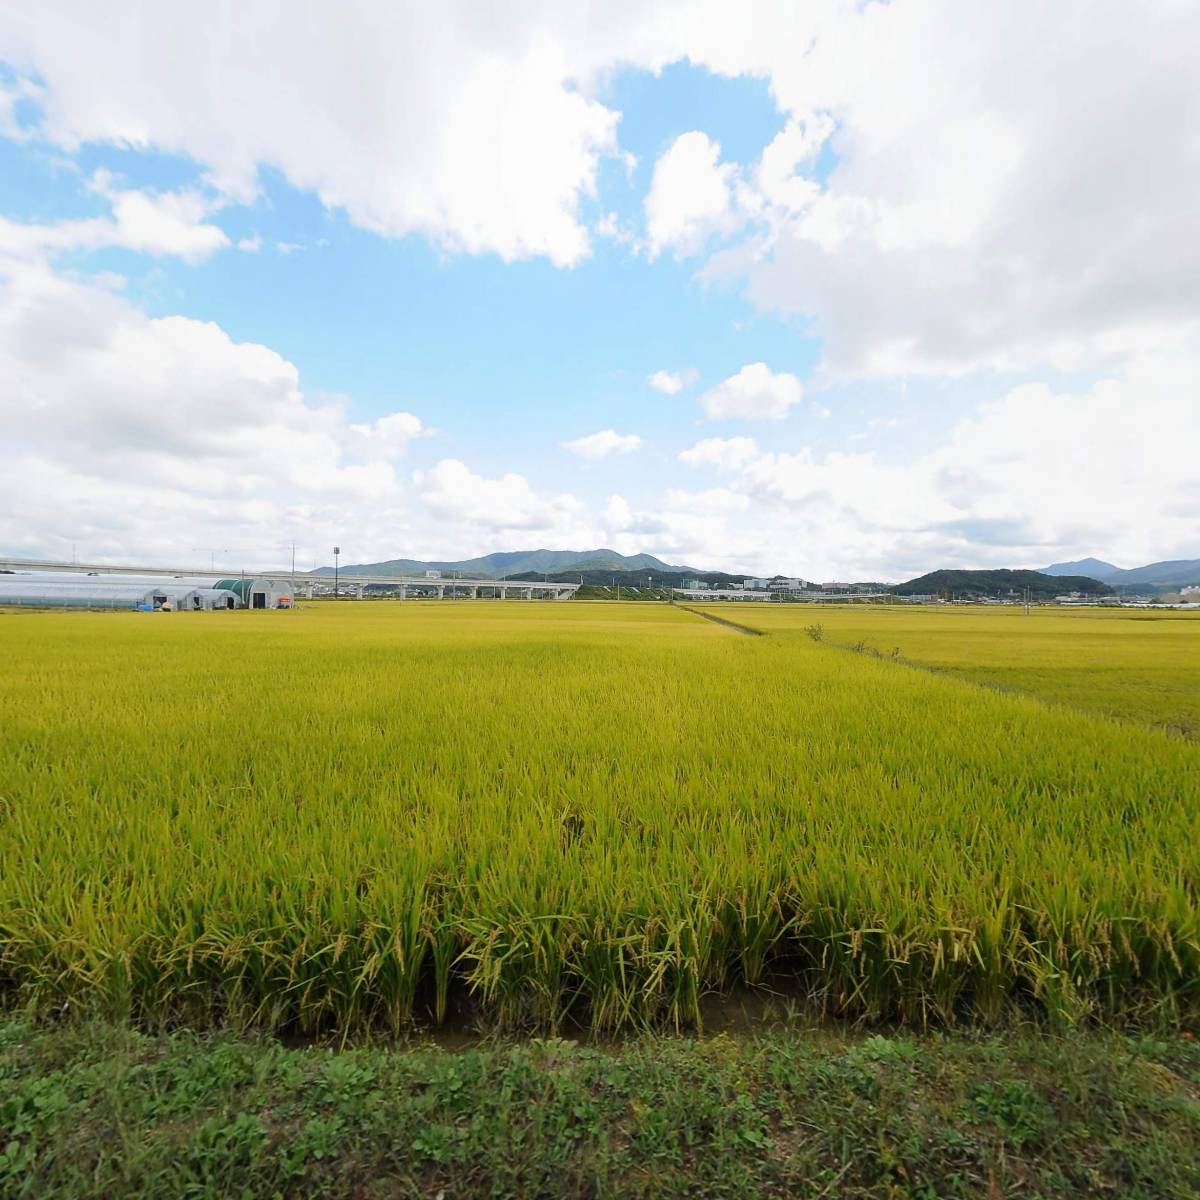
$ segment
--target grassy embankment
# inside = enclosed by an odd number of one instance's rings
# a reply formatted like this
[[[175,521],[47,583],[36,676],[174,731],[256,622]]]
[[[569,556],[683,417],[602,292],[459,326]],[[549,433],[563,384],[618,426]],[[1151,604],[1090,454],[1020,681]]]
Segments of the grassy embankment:
[[[364,1047],[342,1053],[216,1036],[148,1037],[109,1027],[50,1027],[0,1023],[0,1196],[110,1200],[115,1197],[520,1197],[823,1196],[945,1198],[1120,1196],[1124,1200],[1190,1200],[1200,1192],[1200,1051],[1188,1040],[1077,1032],[850,1037],[824,1031],[772,1032],[750,1038],[641,1039],[607,1051],[551,1041],[450,1051],[425,1046],[398,1053]]]

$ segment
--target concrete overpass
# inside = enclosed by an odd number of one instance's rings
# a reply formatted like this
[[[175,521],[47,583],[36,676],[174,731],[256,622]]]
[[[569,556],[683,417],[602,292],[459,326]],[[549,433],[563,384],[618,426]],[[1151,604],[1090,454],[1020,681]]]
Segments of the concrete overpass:
[[[808,591],[804,592],[769,591],[761,589],[716,589],[672,588],[673,595],[692,601],[752,602],[833,603],[891,598],[891,594],[886,592],[842,592],[820,593]]]
[[[484,578],[433,579],[422,576],[375,576],[339,572],[337,579],[339,593],[348,588],[357,599],[363,599],[368,585],[394,588],[402,600],[411,595],[446,597],[546,599],[562,600],[573,598],[581,584],[541,581],[506,581]],[[216,579],[240,576],[291,581],[294,595],[313,598],[318,589],[333,591],[334,575],[259,569],[238,570],[188,567],[156,567],[0,557],[0,570],[19,572],[61,572],[102,576],[134,576],[156,578]]]

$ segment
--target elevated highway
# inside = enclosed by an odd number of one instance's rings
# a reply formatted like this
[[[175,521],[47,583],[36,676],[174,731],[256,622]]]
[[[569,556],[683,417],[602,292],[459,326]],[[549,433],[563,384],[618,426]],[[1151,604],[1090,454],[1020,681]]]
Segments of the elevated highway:
[[[433,579],[422,576],[376,576],[340,572],[337,577],[338,592],[348,591],[361,600],[370,586],[390,588],[403,600],[411,596],[434,596],[438,598],[571,599],[579,589],[579,584],[542,581],[504,581],[487,578],[447,578]],[[185,567],[158,567],[0,557],[0,570],[37,573],[54,572],[102,576],[135,576],[146,578],[222,579],[239,576],[291,581],[295,595],[309,598],[334,591],[333,575],[263,569],[243,570]]]
[[[768,603],[776,602],[799,603],[840,603],[890,598],[892,594],[885,592],[831,592],[827,593],[770,591],[759,589],[716,589],[672,588],[673,595],[692,601],[712,601]]]

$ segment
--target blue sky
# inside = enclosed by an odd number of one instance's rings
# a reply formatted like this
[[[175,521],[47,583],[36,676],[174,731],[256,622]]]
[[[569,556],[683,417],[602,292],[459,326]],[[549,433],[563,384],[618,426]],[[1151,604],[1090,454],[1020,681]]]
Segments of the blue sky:
[[[886,10],[833,4],[802,20],[782,4],[724,31],[720,15],[683,4],[594,16],[524,7],[505,29],[480,29],[471,6],[425,10],[353,5],[325,30],[298,29],[268,5],[249,5],[239,27],[188,30],[188,10],[121,11],[110,27],[60,5],[0,21],[0,430],[31,501],[0,519],[6,551],[184,562],[204,545],[265,566],[294,541],[313,562],[336,540],[353,560],[604,544],[702,565],[830,578],[898,578],[943,565],[1033,565],[1093,553],[1122,562],[1195,555],[1195,463],[1178,449],[1195,424],[1190,347],[1199,308],[1194,286],[1197,165],[1168,127],[1149,134],[1132,117],[1176,101],[1188,64],[1174,49],[1195,13],[1169,5],[1131,32],[1118,9],[1086,29],[1069,9],[1035,36],[984,5],[976,13],[900,0]],[[1135,136],[1157,186],[1125,184],[1098,198],[1094,176]],[[1064,87],[1082,103],[1046,117],[1045,105]],[[221,53],[184,54],[194,38]]]

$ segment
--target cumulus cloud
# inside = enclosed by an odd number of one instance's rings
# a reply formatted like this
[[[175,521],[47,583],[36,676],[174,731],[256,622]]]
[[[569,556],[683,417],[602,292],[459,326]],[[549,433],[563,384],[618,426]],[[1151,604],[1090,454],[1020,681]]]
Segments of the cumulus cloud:
[[[429,433],[418,416],[403,411],[391,413],[366,424],[351,424],[348,431],[352,436],[350,444],[368,460],[394,461],[406,455],[413,440]]]
[[[618,114],[595,98],[597,81],[621,66],[655,70],[682,59],[718,74],[765,79],[786,123],[756,161],[722,162],[717,144],[701,130],[686,131],[660,156],[645,204],[649,252],[694,253],[712,231],[727,234],[748,218],[754,232],[707,264],[707,275],[740,277],[759,306],[808,318],[824,342],[824,366],[835,374],[879,375],[1117,364],[1160,344],[1184,344],[1199,324],[1200,160],[1192,143],[1200,112],[1191,48],[1200,42],[1200,7],[1174,0],[1062,4],[1015,19],[1011,4],[916,0],[871,5],[762,3],[752,13],[690,0],[669,5],[531,6],[482,20],[477,5],[456,1],[427,7],[348,3],[292,22],[282,10],[240,9],[211,15],[220,54],[196,53],[196,23],[180,3],[146,7],[10,5],[0,11],[0,54],[14,67],[0,90],[0,119],[14,133],[17,101],[31,101],[37,135],[70,152],[90,141],[191,156],[231,198],[253,199],[261,167],[272,168],[360,226],[393,237],[416,231],[453,250],[574,264],[591,250],[579,208],[596,190],[599,161],[617,157]]]
[[[625,455],[641,448],[642,440],[637,434],[621,435],[611,428],[561,443],[564,448],[584,459],[597,460],[616,454]]]
[[[75,250],[97,250],[113,246],[145,254],[177,257],[191,263],[201,261],[229,244],[228,236],[217,226],[206,221],[214,206],[212,200],[193,190],[159,193],[119,188],[108,171],[96,171],[90,182],[90,190],[111,202],[112,216],[27,224],[0,218],[0,255],[35,256]]]
[[[352,3],[308,11],[301,22],[284,10],[262,5],[215,14],[201,31],[187,5],[167,2],[147,7],[11,6],[0,17],[0,54],[16,67],[19,79],[41,81],[39,135],[70,151],[87,142],[157,148],[190,157],[207,167],[211,184],[241,202],[257,195],[259,168],[271,167],[363,228],[393,237],[419,231],[450,250],[495,253],[508,260],[540,255],[566,267],[589,254],[589,238],[578,214],[581,201],[594,192],[599,158],[616,153],[617,114],[573,85],[577,76],[595,72],[587,57],[570,53],[583,42],[569,13],[555,19],[548,13],[481,15],[478,6],[462,1],[429,6]],[[203,52],[206,37],[220,53]]]
[[[753,528],[748,530],[744,550],[765,568],[790,556],[797,569],[864,578],[902,578],[940,566],[1036,566],[1094,551],[1127,562],[1195,555],[1195,525],[1200,512],[1200,463],[1192,448],[1200,442],[1200,411],[1194,401],[1195,355],[1141,359],[1119,374],[1077,391],[1039,383],[1020,385],[985,403],[955,426],[947,438],[910,463],[891,462],[875,452],[764,451],[749,439],[707,439],[679,456],[683,461],[720,470],[732,491],[746,494],[752,502]],[[796,546],[803,547],[806,563],[795,563]]]
[[[1049,363],[1063,370],[1117,365],[1153,347],[1183,344],[1200,326],[1200,296],[1191,284],[1200,272],[1200,164],[1192,132],[1200,123],[1200,96],[1188,47],[1200,44],[1200,8],[1190,3],[1065,5],[1014,21],[1012,6],[931,0],[849,8],[803,32],[804,48],[783,33],[776,52],[757,42],[788,125],[746,171],[756,193],[756,236],[709,264],[707,275],[739,275],[760,307],[809,318],[823,342],[824,367],[834,375],[961,374],[981,368],[1021,371]]]
[[[734,203],[735,165],[720,162],[720,145],[698,130],[681,134],[655,163],[651,185],[644,202],[649,256],[655,258],[666,248],[682,257],[697,253],[714,234],[730,232],[739,223]]]
[[[739,418],[756,420],[769,419],[777,420],[786,416],[791,408],[803,399],[803,386],[795,375],[785,372],[775,373],[762,362],[756,362],[745,366],[739,371],[702,395],[698,401],[709,419]]]
[[[1051,379],[1046,363],[1103,383],[999,385],[999,396],[939,446],[904,464],[876,454],[759,447],[751,438],[705,438],[679,456],[689,467],[718,469],[725,491],[751,498],[748,511],[698,515],[682,493],[620,513],[623,538],[711,538],[712,556],[743,554],[759,567],[845,574],[924,568],[934,561],[1042,562],[1088,549],[1129,560],[1194,553],[1196,477],[1185,453],[1197,443],[1193,354],[1200,325],[1200,159],[1193,144],[1200,113],[1191,48],[1200,42],[1200,7],[1180,2],[1061,4],[1018,14],[1010,4],[901,0],[885,5],[762,3],[753,14],[684,0],[668,5],[529,6],[491,18],[465,1],[423,8],[352,3],[293,22],[282,9],[221,9],[207,28],[222,54],[196,53],[197,25],[184,7],[10,5],[0,10],[0,53],[13,69],[0,83],[0,131],[72,153],[91,142],[190,157],[222,198],[251,201],[267,168],[364,228],[392,237],[416,231],[449,250],[576,264],[591,251],[585,222],[603,158],[618,155],[618,114],[597,98],[596,81],[619,66],[656,70],[675,61],[767,83],[783,126],[761,153],[733,164],[705,132],[685,132],[655,163],[645,209],[649,252],[690,255],[722,239],[701,277],[739,280],[758,307],[797,318],[821,339],[824,372],[836,376],[956,375],[991,370]],[[519,528],[588,529],[585,514],[518,481],[442,470],[415,518],[394,463],[416,435],[404,423],[366,433],[348,423],[344,404],[305,397],[294,368],[276,353],[182,316],[148,320],[111,292],[25,268],[5,268],[0,365],[7,475],[29,500],[20,522],[0,515],[10,546],[34,530],[117,529],[109,544],[140,552],[219,495],[234,496],[255,538],[276,538],[295,519],[327,538],[351,521],[386,554],[420,528],[440,530],[439,554],[471,539],[505,536],[482,508],[455,506],[452,484],[505,505]],[[195,261],[225,245],[202,190],[135,192],[100,177],[111,214],[78,222],[0,224],[0,253],[30,261],[61,250],[123,246]],[[760,363],[772,388],[713,388],[716,415],[779,416],[800,398]],[[629,241],[616,219],[598,218],[595,232]]]
[[[649,385],[654,389],[666,395],[675,395],[696,382],[699,376],[695,368],[690,367],[680,371],[659,370],[652,373],[648,378]]]
[[[288,544],[299,542],[302,562],[338,543],[358,560],[393,557],[402,545],[417,554],[472,553],[503,524],[580,534],[577,502],[563,495],[542,500],[517,476],[482,481],[460,464],[441,464],[430,473],[427,508],[415,504],[411,482],[396,471],[412,444],[429,432],[418,415],[399,410],[362,423],[349,420],[345,399],[306,397],[295,365],[265,345],[235,341],[218,325],[181,316],[148,317],[112,288],[62,277],[40,262],[0,260],[0,426],[5,444],[5,483],[21,500],[0,510],[0,544],[30,556],[61,557],[74,541],[83,557],[204,565],[211,549],[220,563],[250,566],[288,563]]]
[[[538,493],[521,474],[511,473],[492,479],[476,474],[464,463],[455,459],[445,459],[417,478],[423,502],[431,512],[489,530],[550,531],[572,522],[581,512],[580,502],[568,494],[545,496]]]

